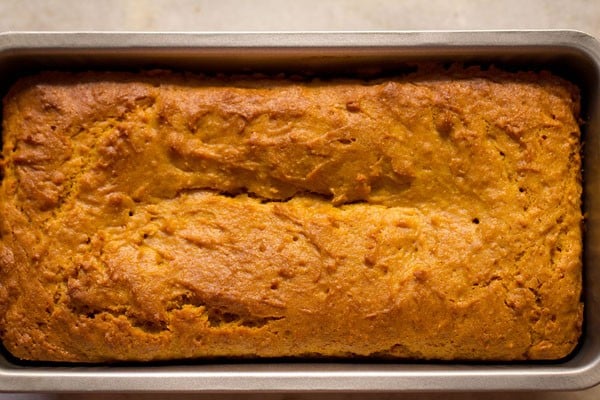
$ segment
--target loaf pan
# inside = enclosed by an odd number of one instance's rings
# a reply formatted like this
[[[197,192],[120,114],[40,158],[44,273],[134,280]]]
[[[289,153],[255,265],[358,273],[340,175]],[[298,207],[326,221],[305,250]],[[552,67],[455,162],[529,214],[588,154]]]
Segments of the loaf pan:
[[[412,63],[429,61],[500,66],[511,69],[548,69],[573,81],[582,89],[584,153],[584,209],[586,216],[584,243],[584,286],[585,322],[580,347],[567,359],[556,362],[487,363],[328,361],[275,361],[213,362],[95,366],[20,363],[4,353],[0,354],[0,391],[95,392],[188,392],[341,391],[345,392],[471,390],[575,390],[590,387],[600,382],[600,47],[595,39],[583,33],[572,31],[488,31],[484,32],[374,32],[352,33],[80,33],[0,33],[0,88],[2,95],[19,76],[43,70],[134,70],[160,68],[209,72],[240,73],[254,72],[353,75],[406,71]]]

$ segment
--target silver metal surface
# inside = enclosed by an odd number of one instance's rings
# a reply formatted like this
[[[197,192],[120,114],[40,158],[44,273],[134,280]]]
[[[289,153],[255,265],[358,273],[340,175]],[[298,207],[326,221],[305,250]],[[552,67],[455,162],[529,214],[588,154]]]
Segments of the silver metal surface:
[[[577,83],[583,91],[584,141],[584,207],[587,215],[584,245],[584,283],[585,323],[581,346],[570,359],[554,363],[409,363],[348,362],[342,363],[272,362],[205,363],[164,365],[76,366],[41,364],[21,364],[0,355],[0,391],[116,391],[241,392],[264,391],[411,391],[466,390],[570,390],[587,388],[600,382],[600,44],[592,37],[574,31],[510,31],[506,32],[419,32],[210,34],[202,33],[145,34],[140,33],[0,33],[0,90],[5,91],[18,76],[46,69],[84,70],[89,69],[137,69],[162,68],[217,72],[275,71],[355,74],[378,69],[389,72],[406,67],[406,63],[429,60],[499,65],[519,69],[549,69]]]

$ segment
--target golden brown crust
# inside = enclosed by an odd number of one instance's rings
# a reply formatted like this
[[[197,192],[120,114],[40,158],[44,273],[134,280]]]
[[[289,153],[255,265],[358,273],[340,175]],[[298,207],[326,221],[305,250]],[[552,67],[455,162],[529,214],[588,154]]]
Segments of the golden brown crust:
[[[562,358],[575,347],[581,330],[581,196],[577,89],[548,73],[510,73],[456,68],[451,71],[426,71],[402,78],[369,82],[341,81],[295,82],[283,79],[217,78],[173,74],[47,73],[19,81],[4,100],[3,177],[0,193],[0,326],[5,347],[22,359],[91,362],[230,356],[374,355],[411,358],[505,360]]]

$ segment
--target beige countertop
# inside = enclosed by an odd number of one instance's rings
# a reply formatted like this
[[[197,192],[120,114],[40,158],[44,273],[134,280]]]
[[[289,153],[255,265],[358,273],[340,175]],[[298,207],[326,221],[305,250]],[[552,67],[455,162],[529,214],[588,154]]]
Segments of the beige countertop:
[[[531,29],[577,29],[600,38],[600,0],[584,0],[557,1],[549,0],[430,0],[426,1],[414,0],[395,1],[391,0],[306,0],[287,1],[267,0],[244,1],[240,0],[157,0],[153,1],[133,0],[61,0],[55,1],[33,0],[0,0],[0,31],[39,30],[54,31],[63,30],[178,31],[265,31],[346,30],[408,30]],[[484,398],[493,400],[508,399],[514,400],[563,399],[600,399],[600,386],[585,391],[565,393],[456,393],[351,395],[347,394],[316,394],[220,395],[180,395],[177,399],[265,399],[277,400],[310,399],[314,400],[371,399],[444,399],[451,400]],[[117,395],[39,394],[3,394],[0,399],[38,400],[57,399],[163,399],[173,396],[122,394]]]
[[[0,30],[129,30],[172,31],[255,31],[278,30],[399,30],[566,28],[583,30],[599,38],[600,34],[600,2],[593,0],[496,0],[402,0],[298,0],[294,1],[260,0],[247,1],[239,0],[100,0],[93,1],[77,0],[1,0],[0,5]]]

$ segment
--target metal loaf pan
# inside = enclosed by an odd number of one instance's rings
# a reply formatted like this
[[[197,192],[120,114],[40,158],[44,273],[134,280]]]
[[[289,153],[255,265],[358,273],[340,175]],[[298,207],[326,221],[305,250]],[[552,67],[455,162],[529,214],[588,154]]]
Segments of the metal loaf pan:
[[[21,75],[49,69],[85,70],[89,69],[132,70],[155,68],[232,73],[265,72],[308,73],[353,75],[379,70],[385,73],[406,70],[406,65],[418,61],[461,62],[487,65],[495,64],[512,69],[549,69],[575,82],[582,90],[584,127],[584,208],[587,216],[584,249],[584,284],[585,322],[581,345],[569,359],[550,363],[466,363],[347,361],[342,362],[262,361],[96,366],[41,364],[22,364],[0,354],[0,391],[112,391],[247,392],[270,391],[387,391],[478,390],[574,390],[593,386],[600,381],[600,44],[587,34],[571,31],[508,31],[504,32],[377,32],[355,33],[172,33],[0,33],[0,88],[3,93]]]

